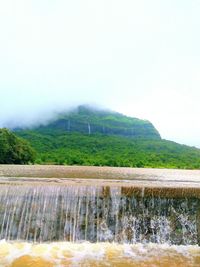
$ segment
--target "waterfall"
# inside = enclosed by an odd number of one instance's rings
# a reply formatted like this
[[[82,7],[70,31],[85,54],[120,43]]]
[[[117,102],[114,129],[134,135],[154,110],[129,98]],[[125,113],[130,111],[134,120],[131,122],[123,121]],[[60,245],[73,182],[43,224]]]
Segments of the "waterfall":
[[[88,124],[88,133],[90,136],[91,132],[91,127],[89,122]]]
[[[38,242],[51,241],[69,241],[73,242],[86,240],[92,242],[104,242],[104,241],[134,244],[138,242],[143,243],[147,243],[151,242],[155,243],[182,244],[198,244],[199,228],[198,217],[200,206],[200,200],[196,198],[169,198],[137,196],[133,194],[125,195],[125,190],[121,187],[86,186],[42,185],[0,185],[0,239],[13,240],[25,240]]]

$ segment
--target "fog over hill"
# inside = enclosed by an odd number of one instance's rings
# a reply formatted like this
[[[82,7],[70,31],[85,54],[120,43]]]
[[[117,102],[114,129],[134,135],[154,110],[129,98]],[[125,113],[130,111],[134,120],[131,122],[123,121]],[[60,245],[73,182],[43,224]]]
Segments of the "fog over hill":
[[[118,135],[137,138],[152,139],[160,139],[160,135],[150,121],[143,120],[136,118],[129,117],[119,113],[105,109],[97,108],[93,106],[85,105],[81,105],[77,107],[68,111],[56,114],[50,120],[43,123],[39,123],[33,126],[25,127],[24,128],[32,129],[38,132],[51,134],[52,133],[64,134],[69,133],[77,132],[90,135],[93,134],[114,135]]]
[[[67,112],[60,113],[53,117],[46,125],[39,125],[29,128],[19,129],[15,129],[15,133],[19,136],[27,140],[37,152],[36,163],[43,164],[57,164],[72,165],[107,166],[142,167],[179,168],[196,169],[200,168],[200,149],[194,148],[163,139],[162,140],[159,133],[150,121],[129,117],[119,113],[102,109],[97,109],[85,106],[80,106],[77,108]]]
[[[150,120],[159,131],[163,138],[190,145],[200,146],[200,126],[199,122],[200,108],[199,102],[200,96],[200,81],[199,77],[200,61],[200,38],[198,33],[200,26],[200,1],[173,1],[143,0],[139,1],[105,0],[98,1],[94,0],[59,0],[55,1],[45,0],[8,0],[0,2],[0,107],[0,127],[30,125],[49,120],[55,112],[59,112],[84,103],[97,103],[131,117]]]

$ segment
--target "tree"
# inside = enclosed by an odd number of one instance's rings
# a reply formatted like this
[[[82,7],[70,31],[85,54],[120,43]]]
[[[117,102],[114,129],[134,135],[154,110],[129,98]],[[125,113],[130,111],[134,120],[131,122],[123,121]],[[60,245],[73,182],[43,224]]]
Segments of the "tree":
[[[16,135],[4,127],[3,129],[0,129],[0,164],[25,164],[34,162],[35,156],[35,152],[28,142],[21,138],[16,136]]]

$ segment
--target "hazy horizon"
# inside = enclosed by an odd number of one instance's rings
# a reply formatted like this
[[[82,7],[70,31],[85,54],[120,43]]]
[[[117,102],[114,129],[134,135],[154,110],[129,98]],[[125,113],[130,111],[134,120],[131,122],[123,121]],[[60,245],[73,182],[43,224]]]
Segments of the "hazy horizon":
[[[48,121],[55,112],[66,110],[81,104],[91,104],[106,108],[134,117],[151,121],[163,138],[185,144],[200,147],[200,126],[198,122],[200,114],[200,75],[200,38],[198,33],[200,24],[200,2],[196,0],[189,1],[129,0],[83,0],[59,0],[55,1],[23,0],[8,0],[0,2],[0,97],[1,101],[0,116],[0,127],[12,125],[30,125],[38,121]]]

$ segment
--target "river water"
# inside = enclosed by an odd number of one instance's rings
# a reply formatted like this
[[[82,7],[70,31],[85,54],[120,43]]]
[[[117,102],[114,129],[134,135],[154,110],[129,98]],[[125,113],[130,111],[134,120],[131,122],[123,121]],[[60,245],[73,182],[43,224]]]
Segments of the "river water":
[[[148,183],[148,175],[134,178],[134,180],[127,179],[110,181],[106,180],[86,180],[54,178],[44,179],[32,178],[0,177],[0,267],[32,267],[56,266],[60,267],[71,266],[100,266],[175,267],[185,267],[200,266],[200,199],[198,174],[192,180],[186,173],[184,177],[184,184],[179,175],[173,178],[171,171],[167,182],[163,182],[159,176],[157,180],[151,176]],[[166,170],[164,180],[167,176]]]
[[[71,266],[96,267],[112,266],[117,267],[200,267],[200,248],[197,246],[171,246],[164,244],[133,244],[101,243],[92,243],[84,242],[80,243],[64,242],[50,243],[34,244],[26,242],[7,242],[3,240],[0,243],[0,266],[3,267],[7,266],[18,267],[65,267]]]

